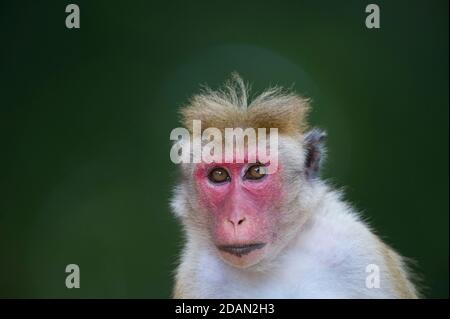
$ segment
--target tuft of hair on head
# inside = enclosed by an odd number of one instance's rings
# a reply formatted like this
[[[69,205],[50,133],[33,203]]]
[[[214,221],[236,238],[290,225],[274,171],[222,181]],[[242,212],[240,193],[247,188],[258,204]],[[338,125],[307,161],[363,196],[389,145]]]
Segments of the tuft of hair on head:
[[[233,72],[230,80],[227,81],[223,87],[217,90],[213,90],[205,86],[201,93],[194,95],[185,106],[181,108],[182,124],[192,132],[193,120],[201,120],[203,130],[209,127],[214,127],[220,129],[241,127],[242,128],[264,128],[268,129],[277,127],[280,134],[293,135],[303,134],[307,128],[306,117],[310,107],[308,99],[280,87],[271,87],[260,94],[249,103],[249,87],[244,82],[237,72]]]

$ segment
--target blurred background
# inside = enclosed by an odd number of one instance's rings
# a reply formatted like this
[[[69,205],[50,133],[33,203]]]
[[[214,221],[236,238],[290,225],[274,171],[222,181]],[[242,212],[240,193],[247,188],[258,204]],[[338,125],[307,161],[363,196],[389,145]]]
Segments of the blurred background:
[[[0,1],[0,297],[15,298],[120,298],[165,298],[170,297],[173,273],[182,242],[180,227],[168,208],[168,200],[177,175],[177,167],[169,161],[170,131],[179,126],[177,109],[205,83],[217,88],[235,69],[252,85],[254,93],[274,84],[290,87],[313,100],[310,124],[327,130],[329,155],[322,176],[338,187],[344,187],[347,197],[385,240],[402,254],[415,260],[415,268],[422,278],[425,297],[448,298],[449,206],[448,135],[449,131],[448,68],[448,1],[375,1],[381,8],[381,29],[367,29],[365,8],[369,1],[186,1],[153,3],[149,1],[77,1],[81,12],[81,29],[66,29],[65,24],[67,1]],[[65,266],[72,263],[79,264],[81,271],[81,289],[65,288]]]

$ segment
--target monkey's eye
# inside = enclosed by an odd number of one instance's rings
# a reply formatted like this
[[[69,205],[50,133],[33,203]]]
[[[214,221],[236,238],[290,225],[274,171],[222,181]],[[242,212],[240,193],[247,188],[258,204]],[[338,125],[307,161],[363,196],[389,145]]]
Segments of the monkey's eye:
[[[209,173],[208,177],[211,182],[216,183],[221,183],[230,180],[230,177],[228,173],[225,169],[220,167],[216,167]]]
[[[245,174],[244,178],[252,180],[256,180],[260,179],[266,175],[266,170],[265,166],[261,165],[262,164],[258,164],[250,167]]]

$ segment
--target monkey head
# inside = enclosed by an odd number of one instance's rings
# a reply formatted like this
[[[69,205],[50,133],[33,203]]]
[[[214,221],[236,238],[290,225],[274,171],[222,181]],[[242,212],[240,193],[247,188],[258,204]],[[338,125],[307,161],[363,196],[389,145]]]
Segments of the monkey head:
[[[274,90],[264,93],[247,107],[246,88],[238,77],[233,84],[228,86],[228,92],[209,92],[194,97],[189,105],[182,110],[186,127],[193,120],[201,120],[204,125],[222,130],[227,127],[254,128],[277,128],[279,133],[277,149],[269,151],[277,153],[277,161],[276,170],[269,171],[270,162],[259,161],[258,154],[250,154],[256,150],[245,147],[246,155],[243,161],[218,159],[210,162],[182,163],[182,180],[176,188],[172,202],[172,207],[176,215],[180,217],[184,225],[188,241],[194,238],[203,243],[198,249],[209,249],[227,264],[241,268],[257,267],[270,263],[289,242],[308,218],[307,213],[309,207],[314,204],[308,195],[310,188],[314,185],[321,161],[322,145],[325,134],[317,129],[305,134],[302,130],[304,115],[308,108],[307,101],[297,95]],[[250,162],[249,158],[257,159]]]

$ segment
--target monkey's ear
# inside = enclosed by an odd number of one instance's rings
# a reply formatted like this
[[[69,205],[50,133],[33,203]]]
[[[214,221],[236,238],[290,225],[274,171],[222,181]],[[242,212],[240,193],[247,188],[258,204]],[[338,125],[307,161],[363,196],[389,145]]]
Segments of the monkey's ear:
[[[327,136],[325,132],[319,129],[315,128],[305,134],[304,141],[304,148],[306,152],[305,161],[305,165],[304,170],[307,178],[312,179],[316,178],[319,174],[321,164],[325,156],[325,148],[324,143]]]

